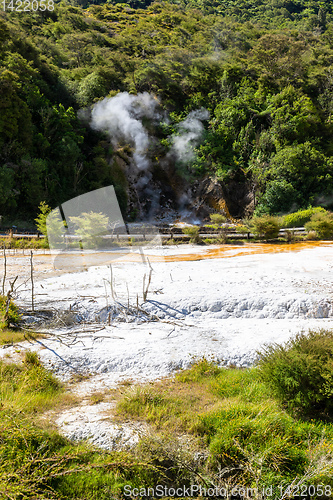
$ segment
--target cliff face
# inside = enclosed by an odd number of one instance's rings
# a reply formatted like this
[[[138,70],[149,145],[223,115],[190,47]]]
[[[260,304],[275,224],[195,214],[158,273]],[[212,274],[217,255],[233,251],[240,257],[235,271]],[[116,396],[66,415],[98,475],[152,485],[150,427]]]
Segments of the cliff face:
[[[238,218],[252,212],[254,208],[253,196],[250,190],[250,186],[245,183],[238,183],[234,181],[226,184],[210,177],[206,177],[195,182],[191,187],[191,200],[188,208],[194,212],[199,219],[203,219],[208,217],[210,213],[217,211],[223,213],[229,218]]]
[[[150,220],[168,217],[184,217],[201,221],[208,218],[210,213],[221,212],[229,218],[239,218],[252,212],[254,208],[253,195],[249,184],[233,182],[225,184],[208,176],[191,182],[180,176],[173,165],[154,165],[151,169],[140,172],[129,162],[121,161],[127,180],[127,208],[126,217],[130,220]]]

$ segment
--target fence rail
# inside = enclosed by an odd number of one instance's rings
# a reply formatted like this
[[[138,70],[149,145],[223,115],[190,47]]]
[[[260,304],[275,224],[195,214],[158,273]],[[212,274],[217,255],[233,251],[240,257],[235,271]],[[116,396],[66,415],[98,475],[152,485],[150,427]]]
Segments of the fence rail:
[[[104,235],[104,239],[129,240],[132,238],[145,241],[153,240],[156,236],[160,236],[163,242],[170,239],[181,240],[187,240],[191,238],[191,235],[185,234],[183,232],[183,228],[158,227],[158,232],[151,234],[148,227],[146,233],[140,228],[130,228],[130,233],[123,233],[117,232],[113,234]],[[213,239],[223,235],[233,239],[250,239],[256,236],[250,231],[244,232],[237,232],[234,227],[226,227],[218,229],[214,229],[203,226],[200,226],[198,235],[202,238],[211,238]],[[42,239],[46,237],[40,233],[24,232],[16,232],[11,231],[7,232],[0,232],[0,237],[8,237],[18,239]],[[302,234],[306,231],[304,227],[300,227],[296,228],[286,228],[280,229],[279,234],[281,236],[288,236],[288,234]],[[80,240],[80,236],[70,235],[66,235],[66,239],[73,240]]]

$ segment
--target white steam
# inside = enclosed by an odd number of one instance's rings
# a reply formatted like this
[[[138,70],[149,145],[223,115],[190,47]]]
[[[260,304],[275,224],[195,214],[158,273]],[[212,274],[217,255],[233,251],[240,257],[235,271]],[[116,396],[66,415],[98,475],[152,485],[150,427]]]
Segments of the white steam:
[[[152,95],[146,92],[136,95],[132,95],[126,92],[122,92],[111,98],[106,98],[94,105],[91,114],[91,127],[96,130],[107,131],[110,136],[112,144],[116,146],[123,141],[130,143],[134,147],[133,159],[139,170],[147,170],[149,166],[148,152],[149,142],[149,134],[142,122],[143,117],[155,121],[160,121],[162,117],[158,109],[159,101]],[[172,146],[168,156],[173,156],[179,161],[184,163],[191,162],[194,158],[194,149],[201,139],[204,128],[202,121],[208,119],[209,115],[207,109],[202,108],[190,112],[184,120],[177,125],[177,133],[171,137]],[[168,121],[165,115],[162,120]]]
[[[180,134],[172,136],[172,145],[171,152],[175,154],[176,158],[183,163],[191,162],[194,158],[194,149],[198,144],[203,134],[204,128],[202,121],[208,119],[209,115],[208,111],[203,108],[190,112],[184,121],[180,122],[177,127]]]
[[[120,141],[126,141],[132,144],[134,148],[133,158],[135,163],[139,170],[146,170],[149,166],[149,162],[147,154],[149,143],[149,136],[147,131],[143,125],[141,120],[145,117],[150,119],[159,118],[159,114],[156,109],[159,104],[158,100],[147,92],[139,94],[137,96],[122,92],[111,98],[106,98],[93,106],[91,117],[91,125],[93,129],[106,131],[110,134],[111,141],[114,146],[118,145]]]

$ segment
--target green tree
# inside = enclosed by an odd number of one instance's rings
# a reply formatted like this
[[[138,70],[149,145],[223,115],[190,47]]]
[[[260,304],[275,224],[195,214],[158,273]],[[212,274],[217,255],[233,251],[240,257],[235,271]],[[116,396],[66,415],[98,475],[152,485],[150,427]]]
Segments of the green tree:
[[[45,175],[47,171],[47,161],[39,158],[30,158],[29,156],[25,156],[20,160],[17,176],[20,188],[20,198],[26,205],[27,209],[35,210],[40,202],[45,196]]]
[[[273,136],[276,147],[280,148],[292,144],[296,141],[300,143],[306,142],[311,137],[315,137],[318,132],[318,126],[320,119],[315,107],[310,98],[306,96],[300,91],[295,89],[291,86],[288,86],[279,93],[269,98],[267,102],[272,122],[270,133]]]
[[[37,228],[39,232],[46,236],[47,236],[47,231],[46,220],[51,211],[51,207],[47,205],[45,201],[42,201],[39,205],[38,210],[39,208],[39,213],[35,219],[36,225]]]
[[[102,246],[103,242],[102,235],[106,234],[108,230],[108,226],[109,218],[104,214],[100,212],[99,213],[91,211],[87,213],[83,212],[80,216],[69,217],[70,223],[77,227],[74,233],[81,237],[82,241],[83,248],[97,248]]]
[[[297,193],[294,201],[301,206],[305,206],[312,202],[317,195],[326,193],[331,194],[333,190],[332,165],[326,156],[315,148],[309,141],[303,144],[293,145],[280,150],[274,155],[266,172],[266,177],[270,182],[276,179],[283,180],[294,187]]]
[[[16,160],[24,147],[29,147],[32,139],[32,131],[31,114],[27,105],[19,96],[19,75],[4,68],[0,73],[0,137],[1,157],[5,160]]]
[[[260,201],[257,207],[256,212],[266,212],[272,215],[275,214],[288,212],[295,205],[295,201],[298,194],[294,187],[284,179],[280,180],[274,180],[268,183],[266,190],[264,194],[260,199]]]
[[[76,94],[78,101],[81,106],[87,106],[93,102],[94,100],[107,95],[109,90],[107,83],[99,71],[95,71],[90,73],[81,80],[78,86],[78,89]]]
[[[259,80],[266,86],[275,91],[279,88],[289,84],[298,85],[302,83],[306,75],[306,71],[305,64],[302,57],[307,49],[306,42],[302,39],[296,39],[290,34],[282,31],[277,33],[264,32],[252,50],[251,55],[252,68],[257,72]]]
[[[11,165],[4,165],[0,166],[0,205],[3,211],[7,211],[9,206],[15,206],[16,204],[15,200],[14,187],[15,183],[14,182],[15,175],[14,170],[9,166]]]

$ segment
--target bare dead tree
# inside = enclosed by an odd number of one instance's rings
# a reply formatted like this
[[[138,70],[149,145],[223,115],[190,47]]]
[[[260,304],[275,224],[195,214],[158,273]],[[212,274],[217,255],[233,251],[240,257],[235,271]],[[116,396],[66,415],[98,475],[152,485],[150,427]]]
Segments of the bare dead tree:
[[[33,269],[33,252],[31,249],[30,256],[30,270],[31,288],[31,296],[32,310],[34,313],[34,286]]]
[[[2,284],[2,294],[4,297],[5,293],[5,289],[6,273],[7,267],[6,250],[6,245],[4,241],[3,246],[4,264],[4,272]]]
[[[143,281],[143,301],[145,302],[147,298],[148,293],[150,284],[151,283],[152,269],[153,268],[150,268],[149,275],[148,279],[147,286],[145,286],[146,274],[144,274]]]
[[[13,281],[14,282],[10,282],[10,288],[8,292],[7,291],[6,305],[6,309],[4,317],[4,322],[5,320],[6,325],[8,325],[9,311],[10,304],[12,297],[12,295],[14,291],[14,287],[15,283],[18,278],[18,276],[17,275]]]
[[[106,280],[104,280],[105,295],[106,301],[106,307],[107,309],[109,305],[108,302],[108,297],[106,284]]]
[[[110,280],[111,292],[113,300],[115,300],[116,296],[116,294],[114,288],[114,284],[113,271],[111,263],[110,266]]]
[[[143,279],[143,299],[145,302],[145,286],[146,274],[144,274]]]
[[[152,267],[149,259],[148,256],[146,257],[150,270],[154,270],[153,269]]]
[[[127,306],[129,310],[130,308],[130,302],[129,291],[128,284],[126,281],[127,296]]]

